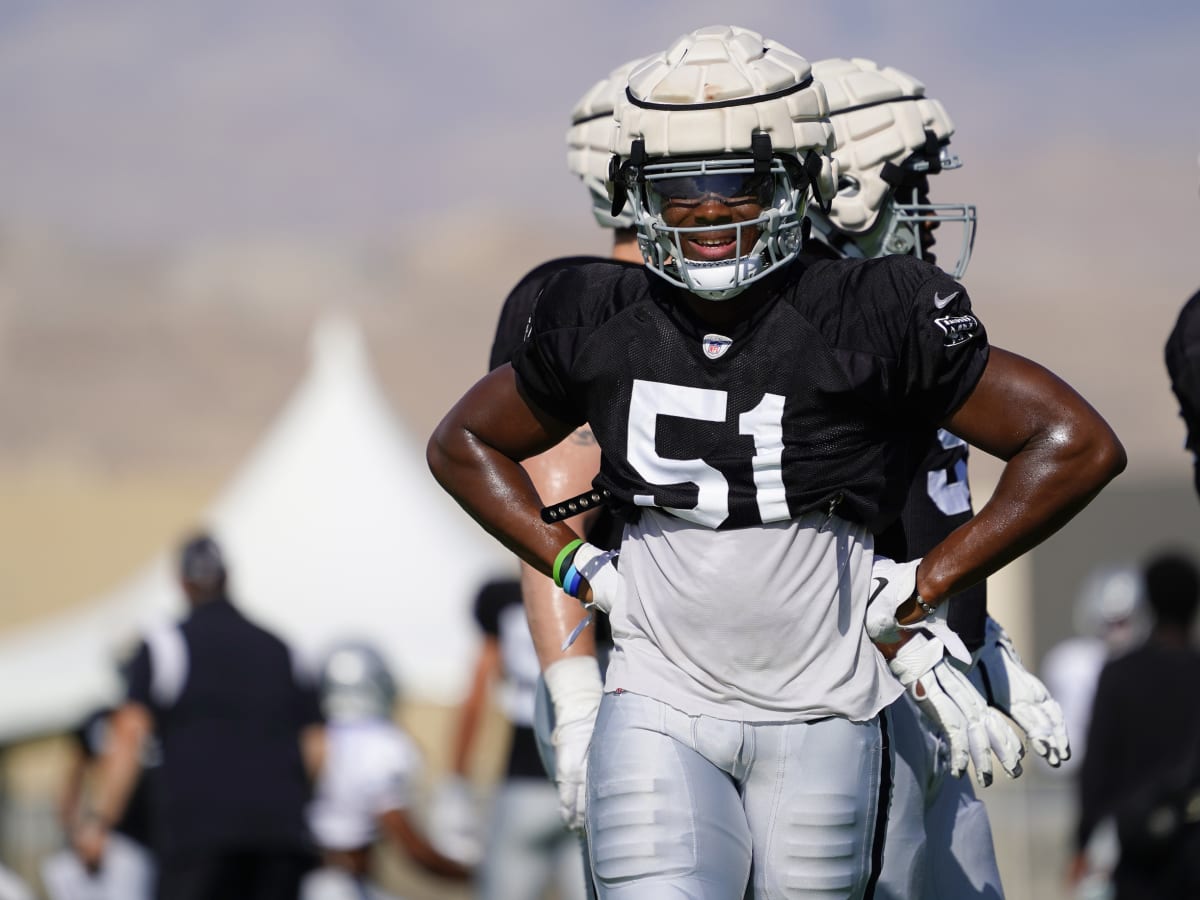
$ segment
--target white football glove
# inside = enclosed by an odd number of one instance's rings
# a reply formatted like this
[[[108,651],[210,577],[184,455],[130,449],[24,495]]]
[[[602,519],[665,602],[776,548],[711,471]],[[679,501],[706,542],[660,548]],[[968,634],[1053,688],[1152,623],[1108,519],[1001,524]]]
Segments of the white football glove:
[[[889,666],[925,715],[938,727],[948,742],[950,755],[949,764],[951,773],[957,777],[965,772],[969,763],[973,763],[977,780],[984,788],[993,781],[992,754],[1009,775],[1015,778],[1021,774],[1020,762],[1024,749],[1018,737],[1000,714],[989,706],[963,673],[953,665],[941,640],[918,632],[899,650]]]
[[[611,611],[620,583],[620,577],[614,564],[619,555],[617,550],[603,550],[590,543],[585,542],[577,548],[572,565],[590,586],[592,591],[592,600],[585,606],[589,609],[597,609],[606,614]]]
[[[567,827],[580,832],[585,827],[587,754],[603,690],[598,663],[591,655],[558,660],[545,670],[544,677],[554,708],[555,726],[552,735],[555,757],[555,780],[559,794],[560,812]]]
[[[440,780],[434,791],[429,816],[429,833],[431,841],[442,854],[467,866],[477,865],[483,857],[484,847],[483,818],[469,782],[461,776],[453,775]]]
[[[921,558],[899,564],[885,557],[877,556],[874,561],[871,574],[871,588],[866,617],[866,631],[873,642],[888,644],[896,643],[904,631],[926,631],[941,641],[947,652],[965,666],[970,664],[971,656],[960,638],[948,627],[946,606],[942,604],[935,613],[911,625],[901,625],[895,616],[899,608],[916,594],[916,572]]]
[[[1025,668],[1009,636],[995,619],[987,618],[984,646],[977,653],[976,665],[970,671],[970,680],[992,706],[1009,716],[1026,734],[1035,752],[1054,768],[1070,758],[1071,753],[1064,715],[1058,702],[1051,696],[1043,683]]]

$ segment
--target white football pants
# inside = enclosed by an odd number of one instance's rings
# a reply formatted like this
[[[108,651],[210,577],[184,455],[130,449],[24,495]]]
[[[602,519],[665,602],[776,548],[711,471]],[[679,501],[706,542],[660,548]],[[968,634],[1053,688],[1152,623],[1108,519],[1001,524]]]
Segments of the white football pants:
[[[859,900],[868,896],[879,870],[873,851],[881,842],[886,810],[879,802],[889,791],[884,729],[878,717],[862,724],[835,717],[811,723],[759,724],[688,715],[650,698],[623,691],[604,695],[590,749],[587,819],[593,869],[600,900],[659,900],[676,897],[692,900],[740,900],[743,896],[813,900]]]
[[[876,900],[961,900],[965,898],[1004,900],[986,806],[975,796],[969,772],[958,778],[949,774],[945,742],[925,719],[907,693],[886,709],[893,756],[893,792],[884,849],[882,874],[875,893]]]

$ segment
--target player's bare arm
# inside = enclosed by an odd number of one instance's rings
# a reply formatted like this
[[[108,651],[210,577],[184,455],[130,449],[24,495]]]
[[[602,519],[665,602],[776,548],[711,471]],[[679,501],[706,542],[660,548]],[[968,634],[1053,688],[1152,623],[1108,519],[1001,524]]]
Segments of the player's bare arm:
[[[971,444],[1007,462],[993,495],[971,521],[961,526],[925,556],[917,572],[918,594],[931,605],[982,579],[1046,539],[1082,509],[1126,464],[1126,454],[1118,438],[1098,412],[1071,387],[1039,364],[993,346],[983,376],[964,404],[942,425]],[[902,619],[919,618],[919,610],[906,610]]]
[[[485,529],[526,562],[545,575],[551,575],[556,557],[562,547],[578,537],[570,525],[563,522],[545,524],[540,518],[541,498],[521,462],[552,447],[569,435],[574,428],[530,407],[518,392],[513,368],[505,364],[476,383],[452,408],[435,430],[427,446],[427,461],[435,478]]]

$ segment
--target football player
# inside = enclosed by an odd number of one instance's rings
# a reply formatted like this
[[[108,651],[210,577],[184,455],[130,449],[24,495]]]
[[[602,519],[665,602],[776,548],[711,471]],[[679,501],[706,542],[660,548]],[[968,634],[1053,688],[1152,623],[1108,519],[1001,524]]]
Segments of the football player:
[[[619,107],[614,209],[631,202],[645,269],[593,262],[557,273],[539,295],[526,339],[512,361],[475,384],[438,425],[426,452],[433,474],[484,527],[573,596],[610,613],[615,644],[589,754],[586,818],[598,891],[605,897],[741,897],[752,871],[754,895],[863,898],[878,878],[889,777],[881,710],[901,694],[900,682],[920,684],[950,649],[967,657],[944,624],[944,600],[1005,564],[1064,524],[1125,466],[1124,450],[1110,428],[1069,386],[1029,360],[990,346],[962,285],[928,263],[906,256],[796,264],[806,204],[832,200],[836,178],[826,96],[803,57],[744,28],[717,26],[695,31],[635,68]],[[873,534],[894,519],[911,479],[918,442],[937,424],[1007,461],[999,486],[978,514],[922,557],[874,574]],[[519,462],[553,445],[587,421],[603,452],[596,486],[606,489],[626,521],[619,557],[578,539],[567,524],[542,522],[540,497]]]
[[[973,245],[976,215],[971,204],[930,203],[929,177],[960,164],[948,147],[954,128],[941,102],[926,96],[924,85],[904,72],[866,60],[834,58],[813,63],[814,76],[825,87],[835,134],[838,187],[829,212],[809,208],[813,231],[806,252],[835,257],[865,258],[906,253],[934,262],[935,230],[957,229],[945,270],[957,279],[964,275]],[[951,751],[963,731],[1008,729],[995,711],[979,711],[982,700],[958,690],[965,721],[959,720],[955,706],[939,711],[930,700],[912,695],[889,708],[895,770],[883,871],[876,896],[894,898],[1003,897],[987,813],[966,779],[946,777],[962,773],[967,755],[945,751],[942,736],[926,727],[916,710],[922,704],[948,729]],[[1040,682],[1024,668],[1005,631],[987,615],[985,582],[960,591],[949,608],[949,623],[977,661],[970,675],[984,696],[1025,730],[1035,750],[1056,768],[1070,753],[1062,711]],[[876,537],[876,553],[903,560],[921,557],[971,517],[972,505],[967,476],[967,444],[943,429],[929,430],[924,456],[897,521]],[[979,732],[975,741],[966,740],[968,754],[976,757],[976,773],[983,785],[990,781],[989,740]]]
[[[365,642],[344,642],[330,649],[322,665],[320,691],[322,709],[327,719],[325,759],[320,772],[309,813],[310,828],[324,865],[307,875],[301,889],[301,900],[390,900],[370,879],[371,847],[382,836],[427,872],[460,882],[471,874],[461,863],[442,855],[421,831],[409,811],[419,775],[420,754],[410,737],[392,721],[397,689],[389,669],[375,648]]]

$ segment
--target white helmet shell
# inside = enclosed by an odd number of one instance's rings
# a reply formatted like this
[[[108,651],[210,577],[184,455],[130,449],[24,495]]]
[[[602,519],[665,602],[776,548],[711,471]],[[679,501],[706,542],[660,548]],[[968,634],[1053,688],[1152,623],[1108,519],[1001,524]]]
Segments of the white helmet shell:
[[[617,103],[624,95],[629,73],[641,60],[626,62],[590,88],[576,104],[571,113],[571,125],[567,132],[567,164],[570,171],[582,180],[591,193],[594,214],[599,226],[610,228],[631,228],[635,225],[632,213],[628,206],[614,216],[611,211],[612,201],[608,184],[610,160],[616,133],[616,124],[613,114]]]
[[[814,76],[825,86],[836,142],[834,157],[838,165],[839,185],[828,214],[812,216],[817,235],[845,255],[872,257],[900,253],[922,254],[916,223],[961,222],[963,239],[956,265],[944,267],[956,277],[961,277],[969,260],[975,229],[975,207],[968,204],[927,204],[907,195],[899,197],[896,184],[888,176],[893,167],[907,167],[912,174],[931,173],[961,165],[946,147],[955,127],[941,102],[926,96],[926,88],[917,78],[895,68],[880,66],[871,60],[834,58],[813,62]],[[850,241],[849,248],[837,240],[839,232]]]
[[[639,232],[639,242],[648,266],[668,281],[707,299],[725,300],[797,254],[800,243],[800,223],[813,186],[822,198],[831,198],[837,177],[831,157],[833,135],[824,89],[813,79],[810,63],[797,53],[748,29],[731,26],[709,26],[682,36],[666,52],[649,57],[630,71],[627,91],[616,107],[617,135],[613,148],[619,165],[642,186],[653,169],[663,178],[711,174],[716,164],[725,172],[743,172],[766,135],[777,181],[776,199],[760,219],[740,224],[737,256],[717,263],[697,263],[683,257],[679,229],[672,229],[649,206],[642,190],[626,184]],[[753,246],[741,240],[742,231],[760,234]]]

